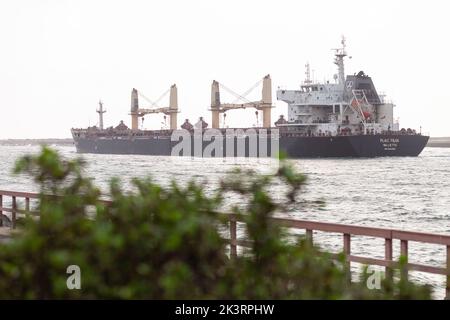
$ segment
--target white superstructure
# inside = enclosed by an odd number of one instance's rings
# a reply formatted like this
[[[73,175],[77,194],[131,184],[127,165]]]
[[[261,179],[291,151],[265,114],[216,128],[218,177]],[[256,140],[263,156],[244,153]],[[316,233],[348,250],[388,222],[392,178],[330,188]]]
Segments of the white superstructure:
[[[281,117],[275,124],[279,127],[284,127],[288,130],[300,131],[306,135],[328,135],[371,134],[380,133],[386,131],[398,131],[398,125],[393,122],[393,104],[385,102],[378,94],[371,79],[361,71],[357,74],[345,77],[344,58],[347,56],[344,37],[341,49],[335,49],[335,58],[334,62],[338,68],[338,73],[334,77],[334,83],[327,82],[323,83],[314,82],[310,77],[310,68],[308,63],[306,67],[306,78],[298,90],[277,90],[277,99],[286,102],[288,106],[288,118]]]

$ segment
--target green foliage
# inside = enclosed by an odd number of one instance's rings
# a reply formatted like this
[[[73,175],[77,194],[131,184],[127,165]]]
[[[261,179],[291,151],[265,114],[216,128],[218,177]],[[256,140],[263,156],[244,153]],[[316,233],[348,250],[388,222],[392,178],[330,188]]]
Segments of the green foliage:
[[[384,281],[381,290],[368,290],[364,282],[349,284],[343,263],[335,261],[299,236],[292,242],[281,228],[269,221],[270,217],[284,208],[283,203],[294,202],[306,178],[295,172],[284,160],[277,173],[271,176],[236,170],[224,178],[215,194],[207,196],[202,185],[192,181],[183,187],[174,182],[165,188],[148,179],[133,179],[134,192],[126,192],[121,189],[119,180],[113,179],[110,184],[111,203],[100,201],[100,192],[83,173],[81,160],[63,160],[56,152],[44,147],[40,155],[24,157],[17,162],[16,173],[28,173],[41,187],[40,219],[27,218],[19,234],[11,241],[0,245],[0,298],[75,298],[164,299],[214,299],[218,298],[237,299],[318,299],[429,298],[430,290],[407,282],[396,283]],[[226,228],[226,219],[218,213],[229,196],[237,196],[243,201],[232,210],[246,221],[245,232],[252,247],[230,260],[223,232]],[[81,269],[81,290],[68,290],[66,286],[66,267],[77,264]],[[270,189],[276,179],[286,187],[285,199],[277,202],[272,198]]]

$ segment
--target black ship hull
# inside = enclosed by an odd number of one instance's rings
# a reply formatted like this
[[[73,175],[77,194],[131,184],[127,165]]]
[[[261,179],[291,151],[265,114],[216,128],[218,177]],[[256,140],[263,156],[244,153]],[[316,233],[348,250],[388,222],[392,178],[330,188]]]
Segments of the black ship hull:
[[[319,157],[323,158],[330,157],[371,157],[394,156],[418,156],[427,144],[429,137],[420,135],[396,134],[376,134],[374,135],[330,136],[280,136],[278,141],[279,151],[284,153],[290,158]],[[119,154],[154,155],[168,156],[173,155],[182,155],[222,157],[227,156],[261,156],[273,156],[278,153],[269,140],[267,151],[261,152],[260,148],[262,144],[258,141],[257,145],[253,151],[249,145],[249,140],[245,138],[245,153],[238,153],[236,137],[234,139],[234,151],[227,151],[227,143],[224,138],[222,149],[218,151],[206,152],[212,148],[207,146],[213,142],[207,141],[201,142],[201,147],[194,147],[193,137],[190,146],[190,150],[175,154],[172,152],[179,142],[171,140],[171,135],[138,138],[132,137],[81,137],[74,133],[74,141],[78,153]]]

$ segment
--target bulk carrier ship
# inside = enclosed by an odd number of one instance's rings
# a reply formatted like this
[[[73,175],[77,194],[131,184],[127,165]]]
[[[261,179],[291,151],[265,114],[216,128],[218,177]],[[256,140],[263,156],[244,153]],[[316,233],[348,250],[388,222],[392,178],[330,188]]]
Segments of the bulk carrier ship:
[[[418,156],[426,145],[429,137],[410,129],[399,129],[398,123],[394,122],[394,104],[385,100],[384,96],[378,94],[371,78],[362,71],[356,74],[345,76],[344,60],[347,55],[344,38],[340,49],[335,49],[335,62],[339,71],[334,77],[334,82],[319,83],[311,79],[309,64],[306,65],[306,78],[298,89],[292,90],[278,89],[276,95],[278,100],[286,102],[288,107],[287,119],[283,115],[272,125],[271,121],[272,93],[270,74],[262,78],[262,99],[258,101],[247,101],[244,95],[234,94],[244,102],[238,103],[222,103],[220,97],[220,88],[233,92],[215,80],[211,87],[211,127],[201,118],[195,126],[187,120],[177,129],[178,98],[176,85],[171,86],[169,107],[160,107],[148,99],[136,89],[131,90],[131,129],[122,122],[117,127],[103,128],[103,115],[105,111],[100,101],[99,114],[99,126],[71,130],[77,152],[82,153],[202,156],[222,157],[227,156],[260,157],[275,156],[281,151],[291,158],[312,157],[369,157],[392,156]],[[220,114],[225,119],[227,110],[255,108],[256,117],[262,112],[262,125],[250,128],[220,128]],[[169,117],[170,129],[160,130],[147,130],[139,129],[139,119],[153,113],[162,113]],[[140,108],[139,103],[139,96],[151,102],[152,108]]]

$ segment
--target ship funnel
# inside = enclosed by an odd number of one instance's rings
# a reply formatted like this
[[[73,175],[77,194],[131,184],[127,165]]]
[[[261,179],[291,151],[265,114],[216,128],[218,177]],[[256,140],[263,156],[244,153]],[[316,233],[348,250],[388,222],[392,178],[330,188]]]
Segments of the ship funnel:
[[[219,110],[221,105],[220,101],[220,97],[219,84],[215,79],[212,83],[211,88],[211,101],[212,121],[212,128],[219,128]]]
[[[138,130],[138,111],[139,107],[138,96],[138,92],[134,87],[131,94],[131,108],[130,112],[131,116],[131,126],[132,130]]]

